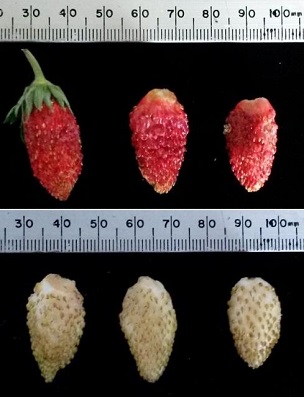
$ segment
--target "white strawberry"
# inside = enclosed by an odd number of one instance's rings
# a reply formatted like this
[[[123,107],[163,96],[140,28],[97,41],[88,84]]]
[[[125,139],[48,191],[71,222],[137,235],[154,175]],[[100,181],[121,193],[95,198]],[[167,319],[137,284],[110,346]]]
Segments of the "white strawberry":
[[[28,299],[27,308],[28,312],[27,317],[27,321],[31,342],[32,351],[40,369],[42,375],[46,382],[52,382],[58,370],[62,369],[73,359],[78,347],[85,323],[84,319],[85,315],[85,311],[83,307],[83,298],[77,289],[74,281],[64,278],[56,274],[49,274],[40,282],[35,285],[34,292]]]
[[[141,276],[136,284],[129,288],[124,298],[122,306],[122,311],[119,316],[121,328],[128,342],[131,352],[135,359],[139,373],[147,382],[154,382],[158,380],[167,366],[172,351],[177,325],[176,314],[172,304],[171,297],[164,287],[162,283],[149,277]]]
[[[267,282],[261,278],[248,278],[246,277],[239,280],[233,288],[231,292],[231,297],[228,303],[228,315],[230,328],[234,341],[236,349],[243,360],[252,368],[257,368],[262,365],[269,356],[273,348],[278,341],[280,336],[281,320],[281,306],[277,295],[273,287]]]

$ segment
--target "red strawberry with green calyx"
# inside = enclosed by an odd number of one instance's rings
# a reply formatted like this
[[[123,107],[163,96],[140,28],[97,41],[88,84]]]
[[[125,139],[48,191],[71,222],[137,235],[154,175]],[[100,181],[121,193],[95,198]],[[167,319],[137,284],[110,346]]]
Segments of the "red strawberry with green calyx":
[[[33,70],[35,78],[33,82],[27,87],[26,87],[22,96],[17,103],[10,111],[6,117],[5,122],[12,123],[21,118],[21,127],[31,166],[34,175],[45,189],[55,198],[63,201],[68,199],[73,188],[82,170],[82,163],[83,157],[79,126],[66,97],[61,88],[46,80],[42,71],[37,61],[30,51],[26,49],[23,51]]]

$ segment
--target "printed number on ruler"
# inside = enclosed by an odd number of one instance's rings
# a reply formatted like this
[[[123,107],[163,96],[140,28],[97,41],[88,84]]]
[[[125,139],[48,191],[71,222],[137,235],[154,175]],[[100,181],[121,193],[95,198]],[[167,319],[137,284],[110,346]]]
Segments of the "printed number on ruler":
[[[205,1],[189,0],[162,1],[148,0],[134,1],[92,0],[85,2],[78,0],[58,0],[54,2],[42,2],[38,0],[1,0],[0,5],[0,41],[78,42],[212,42],[304,42],[304,1],[285,0],[280,2],[276,0],[261,1],[251,0],[244,1],[234,0],[230,1],[224,0]]]
[[[253,252],[282,251],[304,251],[304,211],[272,210],[123,210],[16,210],[8,211],[0,209],[0,253],[19,252],[156,252],[230,252],[249,251]]]

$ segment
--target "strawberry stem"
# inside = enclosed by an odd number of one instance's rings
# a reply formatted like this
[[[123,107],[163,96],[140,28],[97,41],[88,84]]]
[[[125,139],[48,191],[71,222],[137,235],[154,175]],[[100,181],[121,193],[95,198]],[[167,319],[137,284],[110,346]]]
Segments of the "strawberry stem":
[[[38,62],[31,52],[27,49],[22,49],[33,70],[35,78],[34,83],[38,84],[42,84],[46,83],[46,80],[42,70]]]
[[[4,121],[11,124],[21,117],[21,124],[23,124],[26,118],[29,117],[33,109],[40,111],[44,104],[51,109],[54,101],[55,101],[63,108],[67,108],[72,112],[68,101],[64,93],[59,86],[55,85],[46,79],[38,62],[31,52],[26,49],[22,49],[33,70],[35,78],[31,84],[25,88],[23,94],[15,106],[11,108]]]

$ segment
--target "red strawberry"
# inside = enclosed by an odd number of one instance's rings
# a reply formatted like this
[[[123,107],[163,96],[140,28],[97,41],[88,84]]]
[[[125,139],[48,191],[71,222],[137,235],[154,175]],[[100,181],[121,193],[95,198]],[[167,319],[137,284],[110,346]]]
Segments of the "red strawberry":
[[[132,144],[135,149],[136,156],[141,174],[154,189],[157,193],[168,193],[176,182],[184,158],[184,154],[186,150],[186,141],[189,130],[188,125],[188,120],[183,107],[177,100],[176,95],[167,89],[153,89],[135,106],[130,114],[130,126],[132,133]]]
[[[259,190],[269,178],[271,171],[275,153],[276,153],[277,133],[278,126],[275,121],[275,111],[272,106],[266,98],[259,98],[252,100],[244,100],[240,101],[227,117],[224,129],[230,164],[233,172],[236,177],[241,184],[249,192],[254,192]]]
[[[82,159],[83,159],[79,127],[69,105],[67,98],[61,89],[45,79],[42,71],[37,61],[31,53],[27,50],[23,50],[34,71],[35,78],[31,85],[27,87],[16,105],[11,109],[6,118],[5,122],[14,122],[17,118],[21,117],[22,130],[32,170],[34,175],[51,195],[60,200],[67,200],[82,170]]]

